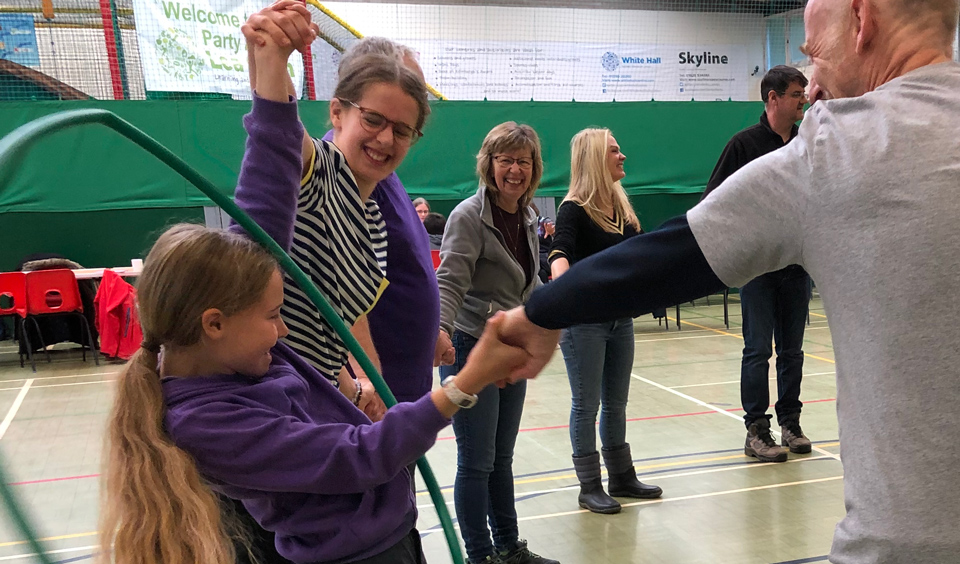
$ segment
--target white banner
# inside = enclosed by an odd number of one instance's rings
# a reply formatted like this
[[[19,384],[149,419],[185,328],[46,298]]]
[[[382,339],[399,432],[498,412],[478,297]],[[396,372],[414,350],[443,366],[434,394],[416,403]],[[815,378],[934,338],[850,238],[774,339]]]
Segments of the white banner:
[[[246,46],[240,27],[250,15],[268,5],[268,0],[133,0],[138,41],[146,89],[153,91],[230,93],[234,98],[247,99],[251,98],[248,71]],[[301,54],[294,52],[287,66],[299,97],[302,93],[303,65]]]
[[[427,81],[450,99],[475,100],[596,101],[634,101],[747,100],[750,71],[745,45],[700,45],[696,46],[546,42],[531,43],[517,42],[417,40],[400,40],[417,50]]]

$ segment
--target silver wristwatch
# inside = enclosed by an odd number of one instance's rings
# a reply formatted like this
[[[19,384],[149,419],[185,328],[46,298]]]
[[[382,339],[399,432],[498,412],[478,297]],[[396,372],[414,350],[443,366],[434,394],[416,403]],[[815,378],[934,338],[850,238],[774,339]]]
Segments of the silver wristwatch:
[[[479,396],[472,394],[468,394],[459,389],[455,383],[455,376],[450,376],[442,381],[442,388],[449,400],[461,409],[469,409],[476,405]]]

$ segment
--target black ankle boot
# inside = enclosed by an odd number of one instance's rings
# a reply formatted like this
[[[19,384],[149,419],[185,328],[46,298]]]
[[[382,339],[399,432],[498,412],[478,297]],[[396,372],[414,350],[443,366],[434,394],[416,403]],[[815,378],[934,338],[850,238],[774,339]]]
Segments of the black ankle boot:
[[[662,489],[657,486],[644,484],[638,480],[632,461],[629,443],[610,450],[602,449],[604,461],[609,477],[608,488],[611,496],[651,499],[659,498],[662,494]]]
[[[621,504],[609,496],[604,492],[601,479],[600,457],[599,453],[595,452],[589,455],[581,457],[572,457],[578,479],[580,483],[580,493],[578,497],[579,506],[592,512],[602,514],[613,514],[621,511]]]

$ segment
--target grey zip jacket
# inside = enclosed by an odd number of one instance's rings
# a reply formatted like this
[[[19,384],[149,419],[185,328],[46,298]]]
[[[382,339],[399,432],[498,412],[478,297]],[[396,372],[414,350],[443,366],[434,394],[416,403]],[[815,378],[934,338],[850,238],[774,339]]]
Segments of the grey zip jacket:
[[[539,245],[536,214],[529,206],[524,209],[524,218],[526,238],[531,251],[531,282],[527,284],[524,270],[507,248],[503,235],[494,225],[487,186],[481,186],[476,194],[460,203],[453,211],[448,219],[440,251],[441,263],[437,271],[440,294],[440,328],[452,336],[455,328],[477,338],[481,336],[487,320],[499,311],[511,309],[525,303],[533,291],[542,284],[538,277]]]

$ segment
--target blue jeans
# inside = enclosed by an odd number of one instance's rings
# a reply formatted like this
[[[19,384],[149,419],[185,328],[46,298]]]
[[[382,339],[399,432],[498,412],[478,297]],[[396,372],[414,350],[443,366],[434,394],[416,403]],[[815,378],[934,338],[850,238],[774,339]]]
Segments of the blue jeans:
[[[479,401],[473,408],[459,411],[452,417],[458,448],[457,472],[454,489],[455,509],[469,559],[475,563],[497,551],[515,548],[519,537],[514,493],[513,456],[525,398],[526,381],[501,388],[489,385],[478,394]],[[439,368],[442,379],[456,374],[464,367],[468,355],[477,342],[476,338],[457,330],[451,339],[457,354],[454,365]]]
[[[765,274],[749,282],[740,289],[744,344],[741,372],[741,396],[745,422],[748,427],[759,418],[772,418],[766,413],[769,405],[769,360],[772,354],[771,339],[776,342],[778,399],[775,407],[779,424],[799,418],[802,406],[799,401],[803,362],[802,344],[810,297],[810,278],[801,267],[794,265],[778,271]]]
[[[596,452],[596,426],[598,411],[600,412],[600,434],[602,445],[607,449],[614,449],[626,444],[626,408],[634,357],[634,340],[633,319],[625,318],[613,322],[579,325],[568,328],[562,332],[560,344],[566,366],[572,394],[572,405],[570,417],[570,433],[573,455],[578,458]]]

